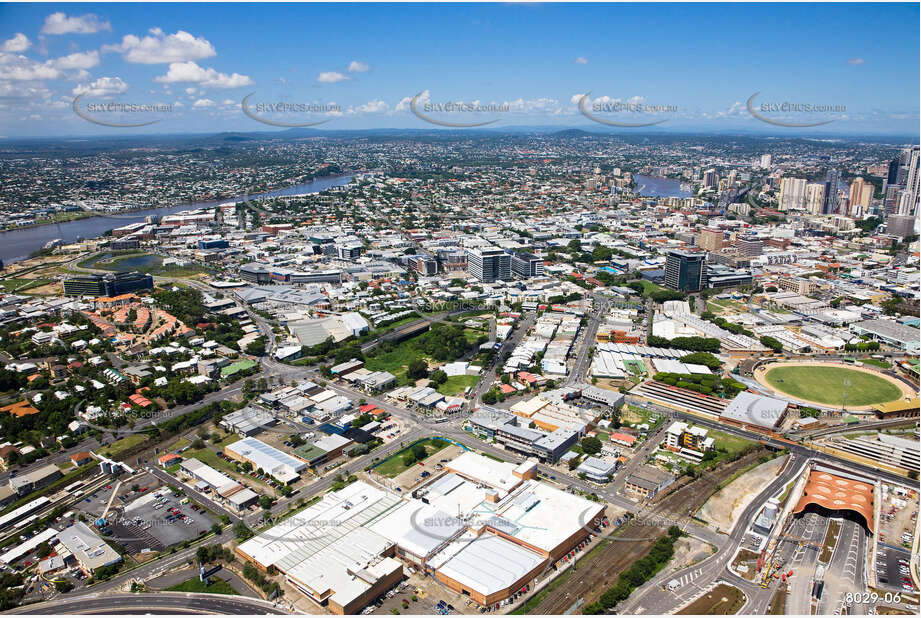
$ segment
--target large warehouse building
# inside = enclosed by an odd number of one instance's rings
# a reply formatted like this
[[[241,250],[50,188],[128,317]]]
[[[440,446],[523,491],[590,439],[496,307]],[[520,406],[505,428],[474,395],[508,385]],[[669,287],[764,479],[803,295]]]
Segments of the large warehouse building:
[[[301,513],[239,545],[237,553],[261,568],[275,567],[299,590],[334,613],[356,613],[402,579],[402,559],[408,566],[425,571],[447,587],[485,606],[501,602],[531,583],[551,564],[563,557],[596,530],[606,507],[536,480],[536,462],[506,463],[468,452],[447,463],[442,474],[406,498],[360,481],[327,496]]]
[[[286,484],[296,481],[299,477],[301,472],[309,466],[306,462],[281,451],[255,438],[246,437],[225,447],[224,453],[228,456],[243,462],[249,462],[255,470],[262,470],[279,481]]]
[[[262,569],[274,567],[284,575],[289,583],[309,598],[336,614],[355,614],[402,579],[402,564],[393,558],[394,543],[367,526],[402,501],[399,496],[358,481],[341,490],[325,495],[321,501],[238,546],[236,552]]]

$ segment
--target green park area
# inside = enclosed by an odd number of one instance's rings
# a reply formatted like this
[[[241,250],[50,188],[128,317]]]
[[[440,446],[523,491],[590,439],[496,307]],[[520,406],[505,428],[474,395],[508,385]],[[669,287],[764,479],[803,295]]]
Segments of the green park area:
[[[472,375],[461,375],[457,376],[449,376],[444,383],[437,385],[436,390],[443,395],[448,396],[452,396],[462,394],[467,387],[473,387],[477,382],[480,376]]]
[[[190,263],[181,266],[174,264],[164,265],[162,256],[150,253],[126,251],[128,252],[112,252],[93,256],[78,263],[79,267],[123,272],[136,270],[155,275],[178,277],[186,277],[208,272],[206,268],[196,264]]]
[[[383,476],[390,478],[395,477],[416,463],[436,453],[450,445],[448,441],[437,438],[430,438],[418,442],[398,452],[384,460],[374,467],[374,471]]]
[[[202,582],[197,576],[183,582],[170,587],[165,590],[170,591],[204,593],[232,595],[239,594],[231,587],[229,583],[222,579],[212,578],[209,583]]]
[[[0,290],[7,293],[21,293],[31,289],[43,286],[53,282],[49,279],[30,279],[13,278],[9,279],[0,280]]]
[[[446,362],[451,362],[474,353],[487,336],[484,332],[459,326],[447,326],[437,323],[428,331],[399,343],[383,342],[365,354],[365,367],[371,371],[386,371],[396,376],[398,385],[412,384],[418,379],[426,376],[429,369]],[[454,384],[462,384],[468,380],[454,380]],[[446,390],[439,388],[440,392],[447,394]]]
[[[104,457],[114,458],[127,451],[147,441],[149,435],[142,433],[135,433],[120,439],[99,451]]]
[[[872,374],[843,367],[823,366],[791,366],[773,368],[766,373],[765,379],[776,390],[805,401],[812,401],[828,405],[843,405],[846,392],[848,406],[864,406],[886,402],[898,399],[901,395],[900,389],[886,379]],[[849,385],[844,384],[847,379]]]

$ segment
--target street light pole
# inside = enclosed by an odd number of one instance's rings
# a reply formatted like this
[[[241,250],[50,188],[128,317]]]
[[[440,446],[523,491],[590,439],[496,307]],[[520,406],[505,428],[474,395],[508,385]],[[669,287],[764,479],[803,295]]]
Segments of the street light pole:
[[[844,390],[842,408],[842,413],[846,412],[846,408],[847,392],[848,388],[851,384],[850,378],[845,378],[843,383],[844,385]]]

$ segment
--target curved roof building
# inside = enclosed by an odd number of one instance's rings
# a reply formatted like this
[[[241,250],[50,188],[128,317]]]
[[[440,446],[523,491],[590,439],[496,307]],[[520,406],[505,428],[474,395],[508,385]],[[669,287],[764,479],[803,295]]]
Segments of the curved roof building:
[[[811,503],[833,511],[852,511],[862,516],[870,533],[874,533],[874,488],[871,483],[845,478],[820,469],[814,469],[810,473],[804,492],[793,512],[799,514]]]

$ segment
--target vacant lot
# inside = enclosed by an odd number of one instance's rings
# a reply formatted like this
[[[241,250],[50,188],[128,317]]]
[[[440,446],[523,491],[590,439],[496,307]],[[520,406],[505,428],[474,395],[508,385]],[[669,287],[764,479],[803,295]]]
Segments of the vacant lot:
[[[405,457],[411,454],[414,445],[396,453],[392,456],[382,462],[374,468],[374,472],[392,479],[413,465],[418,461],[426,458],[449,446],[449,442],[437,438],[433,438],[422,441],[416,444],[422,445],[426,451],[426,457],[419,458]]]
[[[36,288],[52,283],[52,280],[48,279],[20,279],[15,278],[9,279],[0,280],[0,290],[11,293],[21,293],[31,289]]]
[[[738,477],[711,497],[697,515],[702,519],[717,526],[722,530],[730,530],[741,513],[763,488],[767,484],[775,478],[786,458],[778,457],[756,467]]]
[[[205,583],[200,581],[199,577],[193,577],[186,581],[172,586],[165,590],[170,591],[189,592],[234,595],[238,594],[227,582],[221,579],[211,578],[210,583]]]
[[[844,402],[845,380],[849,380],[850,384],[846,389],[848,407],[860,407],[894,400],[900,397],[901,391],[896,385],[884,378],[867,371],[862,371],[844,367],[824,366],[791,366],[773,368],[766,373],[765,378],[769,385],[777,390],[805,401],[811,401],[829,405],[840,405]]]
[[[683,615],[733,615],[744,605],[745,597],[741,590],[727,584],[720,584],[691,603],[676,614]]]
[[[114,458],[134,447],[144,443],[148,438],[147,434],[137,433],[118,440],[101,450],[100,454],[110,458]]]
[[[437,391],[443,395],[447,396],[462,395],[464,391],[467,387],[473,387],[479,379],[479,376],[471,375],[461,375],[457,376],[449,376],[446,382],[436,387]]]

